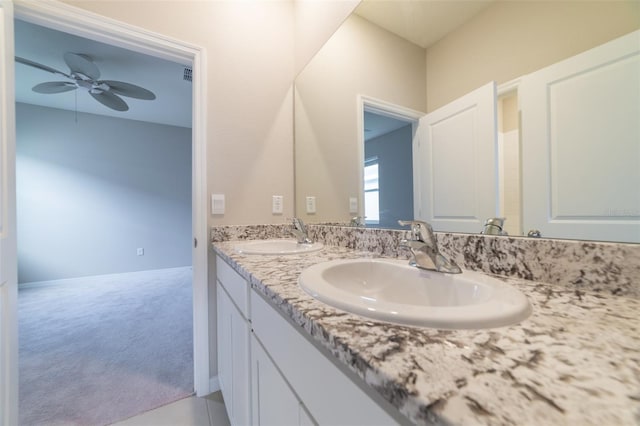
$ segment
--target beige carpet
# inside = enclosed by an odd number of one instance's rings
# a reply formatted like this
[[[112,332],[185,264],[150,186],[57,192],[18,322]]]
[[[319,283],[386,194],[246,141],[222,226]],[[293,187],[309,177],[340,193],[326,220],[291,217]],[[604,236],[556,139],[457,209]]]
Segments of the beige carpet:
[[[190,267],[186,267],[23,285],[19,287],[19,311],[20,425],[106,425],[158,407],[193,394],[192,288]]]

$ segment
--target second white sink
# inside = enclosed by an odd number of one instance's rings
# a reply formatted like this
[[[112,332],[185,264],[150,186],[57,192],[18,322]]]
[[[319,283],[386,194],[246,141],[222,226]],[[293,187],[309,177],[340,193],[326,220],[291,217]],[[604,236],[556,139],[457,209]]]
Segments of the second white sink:
[[[299,285],[314,298],[340,309],[370,318],[401,324],[450,329],[472,329],[498,327],[516,323],[528,317],[531,312],[531,306],[523,293],[497,279],[478,272],[463,270],[462,274],[449,274],[423,270],[408,265],[406,260],[380,259],[353,259],[324,262],[314,265],[304,270],[299,279]]]
[[[247,254],[279,255],[292,254],[298,254],[317,251],[323,249],[323,244],[318,242],[310,244],[299,244],[296,240],[282,239],[270,239],[266,240],[253,240],[238,242],[235,246],[235,250],[240,253]]]

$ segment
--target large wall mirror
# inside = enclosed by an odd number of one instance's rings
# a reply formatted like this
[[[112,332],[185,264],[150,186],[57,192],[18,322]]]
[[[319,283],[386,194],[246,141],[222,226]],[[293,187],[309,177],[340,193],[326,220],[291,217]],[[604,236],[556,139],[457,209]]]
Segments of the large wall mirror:
[[[640,26],[640,3],[633,1],[454,1],[364,0],[301,72],[295,82],[295,214],[309,223],[347,223],[359,215],[368,226],[397,227],[397,219],[425,218],[436,223],[435,230],[457,232],[482,232],[482,220],[492,216],[506,216],[505,228],[511,236],[525,235],[536,226],[527,208],[540,202],[523,189],[521,179],[535,179],[540,165],[526,162],[533,155],[532,143],[522,144],[523,133],[538,138],[521,114],[522,98],[531,99],[534,85],[522,78],[608,43],[636,34]],[[548,164],[548,173],[563,177],[562,185],[549,198],[555,204],[548,210],[562,218],[570,218],[571,227],[546,227],[542,237],[614,241],[640,242],[640,126],[638,122],[640,83],[640,56],[636,52],[600,74],[627,76],[626,90],[611,98],[616,110],[599,121],[617,120],[613,127],[628,126],[622,134],[613,132],[604,146],[590,149],[588,139],[575,135],[573,143],[562,146]],[[495,136],[489,154],[475,147],[451,144],[436,158],[431,151],[429,167],[439,174],[426,180],[424,158],[415,153],[424,150],[425,140],[419,133],[423,117],[437,114],[479,90],[492,95],[494,103],[488,108]],[[582,182],[567,183],[576,169],[576,176],[604,166],[588,163],[603,158],[602,149],[618,153],[606,161],[605,185],[591,183],[591,195],[572,197],[572,186]],[[466,122],[477,127],[478,117],[461,115],[448,126],[454,134],[443,139],[456,142],[456,134],[465,134],[458,124]],[[590,76],[559,88],[553,93],[590,92]],[[468,192],[468,199],[434,191],[433,179],[446,179],[452,191]],[[562,123],[575,123],[591,115],[572,114],[572,109],[558,101],[563,108]],[[464,206],[484,203],[490,213],[479,213],[472,221]],[[426,198],[444,200],[442,213],[430,211]],[[601,229],[594,234],[588,228],[593,218]],[[315,212],[307,213],[309,196],[314,198]],[[598,198],[600,204],[589,207],[589,196]],[[637,37],[626,43],[638,50]],[[624,196],[608,199],[615,192],[624,191]],[[474,185],[487,192],[466,191]],[[610,105],[588,113],[599,114]],[[620,229],[606,233],[608,227]]]

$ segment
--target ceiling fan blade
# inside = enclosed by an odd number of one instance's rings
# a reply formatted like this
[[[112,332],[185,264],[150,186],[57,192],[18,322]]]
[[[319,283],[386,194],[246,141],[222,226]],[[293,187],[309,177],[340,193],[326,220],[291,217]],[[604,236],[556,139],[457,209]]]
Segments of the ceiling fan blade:
[[[73,83],[69,82],[46,82],[35,85],[32,89],[34,92],[46,94],[52,94],[65,92],[74,90],[78,87]]]
[[[92,97],[107,107],[114,110],[119,111],[127,111],[129,108],[125,101],[113,93],[106,91],[99,93],[95,93],[89,92]]]
[[[148,90],[136,85],[124,82],[119,81],[107,80],[103,80],[98,83],[105,83],[109,86],[111,91],[119,95],[138,99],[147,100],[154,100],[156,97],[154,93]]]
[[[64,76],[68,78],[71,78],[71,76],[63,72],[39,63],[23,58],[16,56],[15,59],[16,62],[20,63],[52,73]]]
[[[95,80],[99,78],[100,72],[96,65],[92,62],[88,56],[85,55],[68,52],[64,54],[64,59],[66,63],[69,67],[72,73],[79,73],[90,78],[90,79]]]

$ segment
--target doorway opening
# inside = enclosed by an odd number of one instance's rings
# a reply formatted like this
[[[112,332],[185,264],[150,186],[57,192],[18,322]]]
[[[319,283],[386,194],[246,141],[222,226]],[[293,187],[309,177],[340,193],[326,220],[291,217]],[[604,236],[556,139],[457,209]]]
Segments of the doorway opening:
[[[398,220],[413,220],[415,215],[417,179],[416,154],[418,143],[416,137],[419,118],[424,114],[416,111],[376,99],[360,96],[359,101],[360,112],[359,117],[360,182],[360,203],[359,216],[365,219],[358,221],[369,227],[390,228],[399,228]]]
[[[498,178],[498,216],[505,218],[503,230],[510,235],[517,236],[523,236],[522,225],[521,176],[521,157],[519,123],[518,98],[517,90],[511,90],[498,96],[497,102],[498,114],[497,156]]]
[[[397,226],[398,220],[413,220],[413,162],[412,158],[413,126],[411,122],[365,110],[364,115],[364,196],[365,224],[369,226],[387,228]]]
[[[192,271],[194,383],[197,396],[203,396],[215,390],[215,380],[209,378],[209,337],[207,271],[207,243],[206,166],[206,122],[205,117],[207,93],[204,84],[206,73],[206,65],[202,48],[167,37],[154,35],[135,27],[126,24],[108,20],[61,3],[48,5],[36,3],[20,3],[14,5],[13,14],[10,7],[8,16],[68,33],[117,46],[164,59],[191,62],[193,71],[192,106],[193,119],[192,134],[192,167],[193,173],[191,181],[192,193],[192,233],[193,237],[192,256]],[[17,318],[11,311],[7,323],[11,335],[17,327]],[[7,390],[9,395],[17,395],[17,382],[11,382]],[[16,404],[10,400],[8,410],[12,412],[8,418],[17,418],[15,414]],[[8,44],[13,45],[13,34],[9,33],[5,39]],[[14,346],[5,348],[10,354],[17,353],[17,348]],[[11,162],[15,161],[15,157],[7,159]],[[11,101],[14,96],[7,96]]]
[[[192,196],[191,191],[191,85],[181,81],[183,66],[15,19],[15,55],[31,62],[16,64],[16,148],[19,310],[20,424],[77,420],[86,423],[111,423],[193,394],[193,311],[191,269]],[[46,67],[62,72],[55,60],[64,57],[72,76],[77,67],[95,73],[91,79],[108,78],[106,85],[117,86],[119,80],[134,81],[165,97],[169,85],[176,86],[171,104],[186,111],[183,120],[187,127],[149,122],[135,113],[140,107],[159,109],[157,121],[163,122],[160,102],[149,105],[111,93],[105,98],[78,89],[57,94],[59,88],[69,89],[69,83],[49,82],[52,75]],[[79,65],[67,60],[67,51],[80,58],[88,58]],[[125,98],[129,112],[111,109]],[[147,66],[153,78],[145,78],[139,69]],[[95,409],[106,404],[109,410]]]

